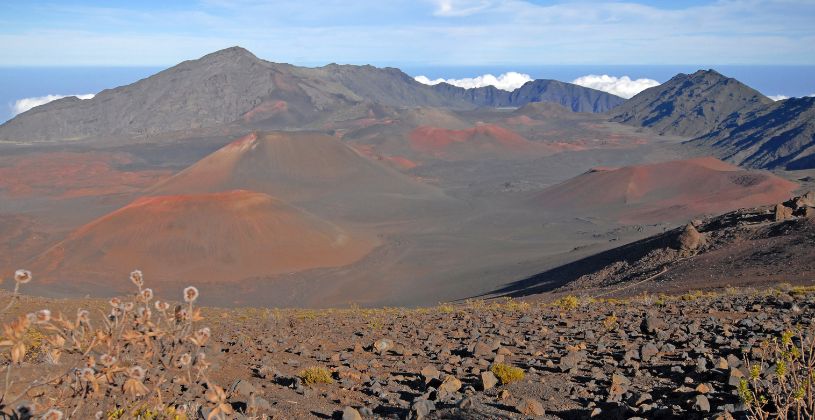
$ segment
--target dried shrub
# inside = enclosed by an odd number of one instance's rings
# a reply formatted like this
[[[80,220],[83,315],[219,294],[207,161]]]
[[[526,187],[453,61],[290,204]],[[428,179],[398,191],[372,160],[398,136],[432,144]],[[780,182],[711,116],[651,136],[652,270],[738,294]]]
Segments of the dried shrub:
[[[5,367],[5,382],[0,402],[0,417],[20,417],[18,405],[34,388],[42,391],[22,410],[29,410],[37,415],[45,412],[45,418],[87,418],[95,416],[90,406],[95,407],[97,417],[119,418],[124,417],[179,420],[193,414],[198,407],[207,407],[208,419],[221,419],[233,414],[223,389],[210,380],[206,346],[211,336],[210,328],[200,325],[203,319],[200,309],[194,305],[200,294],[194,286],[187,287],[183,294],[184,303],[175,306],[155,298],[152,290],[146,287],[141,271],[133,271],[129,277],[137,291],[127,299],[113,298],[109,301],[109,312],[94,320],[89,311],[81,309],[72,317],[45,309],[20,316],[3,326],[3,337],[0,343],[9,362]],[[16,395],[9,394],[13,372],[33,348],[47,364],[62,366],[61,372],[32,382]],[[17,283],[12,299],[1,312],[7,311],[18,298],[19,286],[31,281],[31,273],[20,269],[14,277]]]

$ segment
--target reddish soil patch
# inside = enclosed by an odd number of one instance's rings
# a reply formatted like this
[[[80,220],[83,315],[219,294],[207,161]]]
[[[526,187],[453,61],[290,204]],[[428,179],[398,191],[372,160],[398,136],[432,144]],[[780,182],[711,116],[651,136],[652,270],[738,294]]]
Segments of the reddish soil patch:
[[[12,197],[45,196],[56,198],[70,198],[86,196],[94,196],[135,192],[171,175],[171,171],[155,170],[131,171],[118,170],[117,166],[129,164],[133,162],[129,155],[100,152],[77,153],[73,152],[55,152],[32,155],[14,156],[0,159],[0,189]]]
[[[410,133],[410,138],[412,146],[418,151],[433,153],[441,153],[453,143],[462,143],[471,141],[478,136],[483,136],[493,141],[502,146],[509,148],[524,148],[529,142],[519,135],[509,130],[496,125],[488,124],[484,124],[468,129],[456,130],[424,126],[417,128]]]
[[[259,120],[266,119],[278,114],[288,112],[288,106],[287,102],[280,100],[272,101],[262,102],[261,104],[247,112],[242,117],[243,121],[247,123]]]
[[[419,166],[419,164],[403,156],[390,156],[377,153],[372,145],[355,144],[352,147],[362,155],[372,159],[384,162],[400,170],[408,170]]]
[[[497,154],[509,154],[518,155],[532,152],[547,153],[553,153],[554,149],[544,144],[532,142],[511,130],[494,124],[480,124],[471,128],[458,130],[427,126],[421,126],[411,131],[408,136],[411,147],[414,151],[435,157],[448,159],[471,158],[479,155],[493,157]]]
[[[231,191],[212,194],[145,197],[78,229],[38,259],[34,265],[44,278],[53,280],[56,272],[62,278],[75,280],[93,277],[96,273],[126,273],[135,268],[141,268],[162,282],[172,281],[233,282],[252,276],[276,274],[321,267],[343,266],[360,259],[378,244],[376,239],[363,233],[349,231],[284,203],[265,194],[247,191]]]
[[[418,165],[417,163],[411,160],[404,157],[398,156],[392,157],[385,157],[385,159],[392,163],[396,166],[402,169],[411,169],[417,167]]]

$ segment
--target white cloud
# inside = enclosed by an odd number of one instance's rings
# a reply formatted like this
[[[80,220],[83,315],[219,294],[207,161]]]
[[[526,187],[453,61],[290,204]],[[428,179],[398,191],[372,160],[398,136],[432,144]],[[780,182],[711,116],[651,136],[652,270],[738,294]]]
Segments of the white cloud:
[[[627,99],[632,97],[645,89],[661,84],[656,80],[644,78],[633,80],[627,76],[618,77],[606,75],[587,75],[575,79],[572,83],[582,86],[591,88],[607,92]]]
[[[485,9],[490,6],[490,2],[487,0],[433,0],[436,4],[436,9],[433,15],[440,16],[466,16],[474,14]]]
[[[444,79],[440,78],[432,80],[427,77],[422,75],[415,77],[415,80],[421,83],[429,85],[435,85],[444,82],[456,86],[469,89],[487,86],[493,86],[499,89],[507,91],[512,91],[520,87],[524,84],[534,79],[529,75],[516,72],[508,72],[499,75],[497,77],[491,74],[487,74],[473,78],[451,79]]]
[[[478,65],[625,64],[704,63],[710,66],[725,64],[815,64],[815,31],[812,24],[815,3],[811,0],[711,0],[703,2],[662,2],[634,0],[562,1],[502,0],[394,0],[387,1],[307,0],[203,0],[189,3],[189,7],[149,8],[124,6],[86,7],[54,4],[46,8],[31,2],[15,2],[25,6],[30,3],[39,17],[37,25],[19,26],[0,33],[0,66],[84,65],[171,65],[232,45],[242,45],[264,59],[297,64],[320,65],[339,60],[345,63],[390,65],[411,63],[425,65]]]
[[[29,110],[34,107],[42,105],[58,99],[64,98],[70,96],[75,96],[83,100],[92,98],[96,95],[92,94],[66,95],[56,95],[52,94],[52,95],[25,98],[17,100],[11,107],[12,115],[15,116],[21,113]]]
[[[790,96],[779,94],[777,95],[768,95],[767,97],[773,100],[774,101],[780,101],[796,97],[794,96]],[[815,97],[815,93],[813,93],[813,94],[801,96],[802,97]]]

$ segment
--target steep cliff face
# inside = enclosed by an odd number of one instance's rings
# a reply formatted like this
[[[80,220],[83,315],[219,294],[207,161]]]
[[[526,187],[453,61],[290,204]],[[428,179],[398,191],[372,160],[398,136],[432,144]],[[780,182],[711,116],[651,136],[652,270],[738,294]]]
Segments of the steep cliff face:
[[[690,142],[695,145],[710,147],[720,156],[743,166],[770,169],[785,169],[794,170],[815,168],[815,98],[793,98],[777,102],[737,118],[733,116],[727,119],[715,130]]]

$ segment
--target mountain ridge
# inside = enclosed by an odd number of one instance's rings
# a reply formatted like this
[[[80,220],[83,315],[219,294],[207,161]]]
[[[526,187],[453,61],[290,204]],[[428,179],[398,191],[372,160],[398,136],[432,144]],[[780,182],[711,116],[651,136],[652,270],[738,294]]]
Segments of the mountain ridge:
[[[600,113],[605,112],[625,102],[622,98],[594,89],[549,79],[535,79],[510,92],[491,86],[486,86],[477,88],[467,89],[444,83],[433,85],[435,90],[457,98],[462,98],[479,106],[500,107],[519,107],[531,103],[541,102],[554,103],[565,107],[575,112],[591,112]]]
[[[484,99],[467,99],[466,90],[447,91],[420,83],[397,68],[331,64],[321,67],[309,68],[262,60],[242,47],[230,47],[193,60],[187,60],[131,84],[101,91],[92,99],[65,98],[33,108],[0,125],[0,140],[22,143],[67,140],[151,138],[164,133],[208,128],[238,123],[247,115],[264,129],[301,129],[305,127],[316,127],[339,118],[354,118],[347,111],[360,104],[371,103],[396,107],[430,106],[464,110],[484,106],[503,106],[509,102],[517,106],[541,100],[569,103],[572,110],[603,111],[623,100],[607,93],[553,81],[541,84],[555,86],[556,90],[534,89],[535,83],[512,98],[509,92],[494,104]],[[481,98],[481,94],[474,93],[473,98]]]
[[[691,74],[680,73],[663,84],[642,91],[618,107],[608,112],[612,121],[650,128],[660,133],[694,138],[711,132],[727,118],[736,117],[761,108],[774,102],[755,90],[733,78],[727,77],[713,70],[698,70]]]

